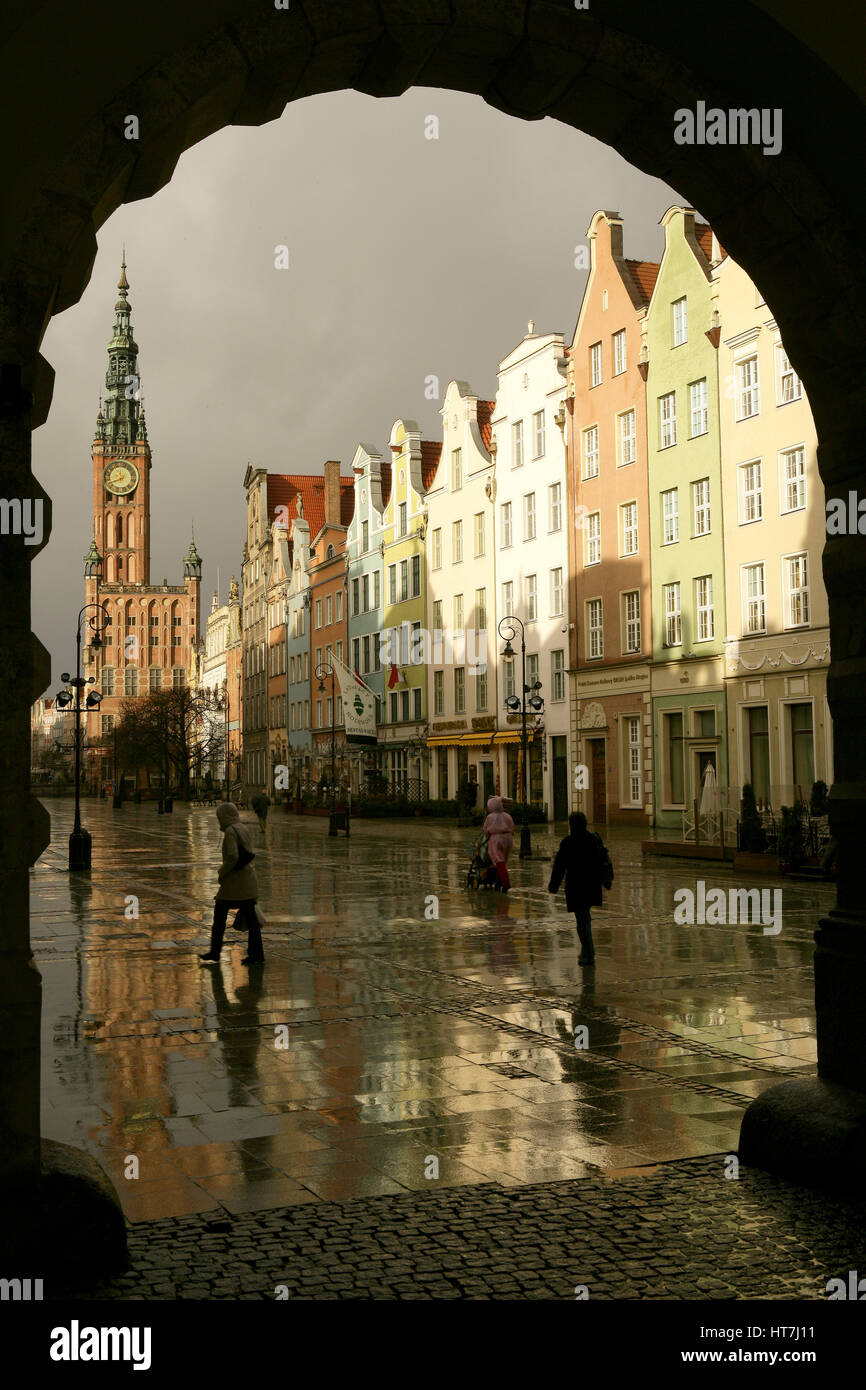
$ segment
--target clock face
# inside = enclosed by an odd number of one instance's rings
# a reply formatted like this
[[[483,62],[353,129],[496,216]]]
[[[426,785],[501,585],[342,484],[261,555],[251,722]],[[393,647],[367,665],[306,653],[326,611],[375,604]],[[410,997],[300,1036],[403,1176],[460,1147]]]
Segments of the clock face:
[[[105,466],[103,475],[105,488],[114,495],[123,496],[130,494],[135,490],[139,480],[138,470],[132,462],[117,458]]]

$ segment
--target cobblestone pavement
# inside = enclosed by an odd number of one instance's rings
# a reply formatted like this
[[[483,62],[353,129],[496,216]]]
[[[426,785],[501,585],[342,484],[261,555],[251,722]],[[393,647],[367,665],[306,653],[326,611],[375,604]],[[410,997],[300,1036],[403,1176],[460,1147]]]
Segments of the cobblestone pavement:
[[[643,859],[634,831],[609,834],[617,878],[604,911],[596,913],[597,967],[580,969],[573,920],[545,891],[557,835],[547,827],[533,829],[535,858],[512,862],[514,889],[508,897],[466,893],[465,831],[430,822],[353,822],[351,838],[328,839],[326,820],[271,813],[265,836],[255,829],[261,900],[269,919],[264,970],[242,967],[243,941],[230,932],[220,968],[201,968],[219,853],[215,810],[179,807],[162,817],[152,803],[115,812],[104,802],[86,802],[83,819],[95,838],[92,875],[69,875],[64,868],[72,802],[50,799],[54,840],[33,871],[32,944],[43,978],[43,1133],[88,1149],[114,1179],[129,1222],[259,1212],[296,1207],[294,1229],[316,1230],[315,1208],[340,1213],[332,1203],[390,1196],[414,1213],[430,1203],[490,1202],[507,1213],[524,1185],[605,1180],[599,1175],[735,1150],[743,1108],[767,1085],[815,1070],[812,931],[833,900],[832,888],[754,879],[757,886],[783,886],[782,931],[766,936],[760,924],[678,926],[672,918],[676,888],[741,886],[718,864]]]
[[[737,1181],[725,1177],[723,1160],[711,1157],[658,1166],[642,1176],[590,1179],[508,1188],[492,1185],[298,1206],[223,1219],[208,1213],[137,1224],[130,1229],[132,1272],[88,1290],[46,1290],[46,1297],[110,1300],[239,1299],[514,1299],[825,1300],[827,1282],[863,1265],[866,1205],[848,1206],[743,1168]]]

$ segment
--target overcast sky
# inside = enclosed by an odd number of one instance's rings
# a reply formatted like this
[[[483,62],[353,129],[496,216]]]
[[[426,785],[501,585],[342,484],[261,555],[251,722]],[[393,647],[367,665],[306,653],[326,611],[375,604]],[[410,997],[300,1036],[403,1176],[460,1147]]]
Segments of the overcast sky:
[[[516,121],[485,105],[479,97],[419,88],[394,101],[343,92],[301,100],[268,127],[226,129],[184,154],[169,185],[151,199],[122,206],[100,231],[94,273],[80,303],[53,319],[41,349],[57,373],[50,419],[34,434],[33,469],[55,503],[53,538],[33,564],[33,627],[52,655],[52,686],[74,658],[75,621],[83,596],[83,557],[91,537],[92,442],[124,241],[141,381],[153,454],[151,582],[179,583],[192,520],[204,563],[202,623],[219,573],[220,601],[239,568],[245,528],[243,477],[248,461],[276,472],[320,473],[324,459],[338,457],[347,473],[359,440],[385,448],[395,418],[415,418],[428,438],[440,438],[439,402],[424,399],[425,377],[464,379],[482,398],[495,395],[497,363],[521,340],[532,317],[538,333],[561,331],[571,341],[586,275],[574,269],[574,254],[596,209],[618,210],[625,219],[625,255],[657,260],[664,244],[658,218],[681,196],[635,169],[610,148],[559,123]],[[290,269],[275,269],[274,248],[289,246]],[[439,139],[425,139],[425,117],[439,118]]]

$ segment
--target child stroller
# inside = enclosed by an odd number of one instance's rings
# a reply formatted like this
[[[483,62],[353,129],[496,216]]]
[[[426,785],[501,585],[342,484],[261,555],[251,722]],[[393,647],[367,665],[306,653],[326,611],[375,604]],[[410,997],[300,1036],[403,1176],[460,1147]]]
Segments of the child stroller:
[[[482,888],[493,888],[497,886],[498,880],[496,869],[490,857],[487,846],[487,837],[482,830],[476,840],[467,843],[467,847],[470,857],[470,862],[467,877],[467,888],[473,889]]]

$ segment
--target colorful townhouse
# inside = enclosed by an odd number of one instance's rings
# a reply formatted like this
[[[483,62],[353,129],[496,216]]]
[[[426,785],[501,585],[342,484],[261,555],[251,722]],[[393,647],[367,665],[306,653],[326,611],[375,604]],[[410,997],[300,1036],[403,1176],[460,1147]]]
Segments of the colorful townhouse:
[[[832,782],[832,731],[826,695],[827,672],[830,658],[827,597],[822,578],[822,552],[826,532],[824,492],[817,465],[817,433],[803,387],[785,352],[777,324],[754,284],[740,266],[727,257],[715,268],[714,287],[723,338],[719,350],[722,476],[727,607],[726,675],[729,773],[731,793],[738,802],[743,784],[751,783],[759,806],[775,808],[809,798],[813,781]]]
[[[286,594],[286,677],[288,761],[291,793],[294,797],[301,788],[309,787],[313,781],[312,754],[312,722],[310,652],[310,523],[303,513],[303,499],[300,493],[296,499],[290,523],[291,574]]]
[[[653,663],[651,681],[654,757],[654,824],[688,836],[708,783],[724,808],[728,782],[724,655],[727,630],[717,355],[720,331],[712,280],[722,254],[710,228],[696,222],[694,210],[675,205],[661,219],[666,244],[644,322],[647,405],[652,596]]]
[[[477,399],[466,382],[451,381],[445,393],[442,411],[443,442],[435,474],[427,480],[425,500],[428,509],[427,540],[428,631],[424,640],[429,714],[430,797],[454,800],[464,779],[471,776],[481,789],[477,805],[500,789],[496,742],[498,705],[498,661],[494,618],[495,550],[493,460],[490,451],[492,402]]]
[[[658,264],[623,257],[623,223],[618,213],[598,211],[589,225],[590,268],[569,358],[569,486],[571,606],[570,646],[572,739],[578,772],[574,779],[575,803],[595,823],[652,824],[654,800],[651,699],[652,605],[650,570],[651,539],[648,471],[644,331],[646,312],[659,270]]]
[[[505,699],[521,695],[522,665],[521,640],[525,640],[527,697],[544,700],[543,714],[529,711],[529,801],[546,806],[547,819],[564,821],[571,807],[569,688],[568,684],[569,566],[566,427],[567,356],[561,333],[536,334],[531,320],[523,340],[499,363],[497,394],[493,406],[490,451],[495,460],[495,541],[491,587],[496,609],[491,615],[493,667],[502,673],[497,703],[497,785],[510,799],[521,799],[523,778],[520,716],[506,711]],[[515,624],[514,660],[500,661],[505,642],[497,630],[511,615],[523,623],[523,634]]]
[[[386,715],[385,680],[381,651],[381,640],[384,623],[384,512],[390,495],[391,466],[372,445],[358,444],[353,461],[354,511],[347,532],[347,559],[349,642],[350,659],[347,663],[373,692],[376,699],[376,724],[380,739]],[[369,748],[359,765],[360,779],[359,791],[365,786],[377,789],[383,771],[381,750]]]
[[[287,710],[287,591],[291,568],[288,527],[286,517],[281,514],[271,525],[272,550],[267,595],[268,633],[267,665],[268,681],[268,729],[270,768],[270,793],[278,802],[288,791],[286,774],[277,775],[276,769],[288,767]]]
[[[346,538],[354,499],[353,480],[340,478],[340,461],[328,460],[324,466],[324,513],[322,525],[312,537],[309,588],[312,620],[310,670],[313,717],[312,724],[313,767],[316,784],[331,783],[332,751],[334,755],[334,775],[339,786],[348,785],[351,776],[343,725],[342,700],[338,675],[330,660],[333,653],[344,664],[348,659],[348,607],[346,591]]]
[[[423,442],[415,421],[398,419],[393,425],[389,441],[391,484],[388,500],[384,504],[382,529],[383,607],[383,634],[388,646],[383,655],[386,720],[381,729],[385,769],[391,792],[423,800],[428,795],[426,666],[423,659],[422,632],[428,628],[425,569],[425,540],[427,524],[426,489],[435,471],[441,447],[438,443]]]

